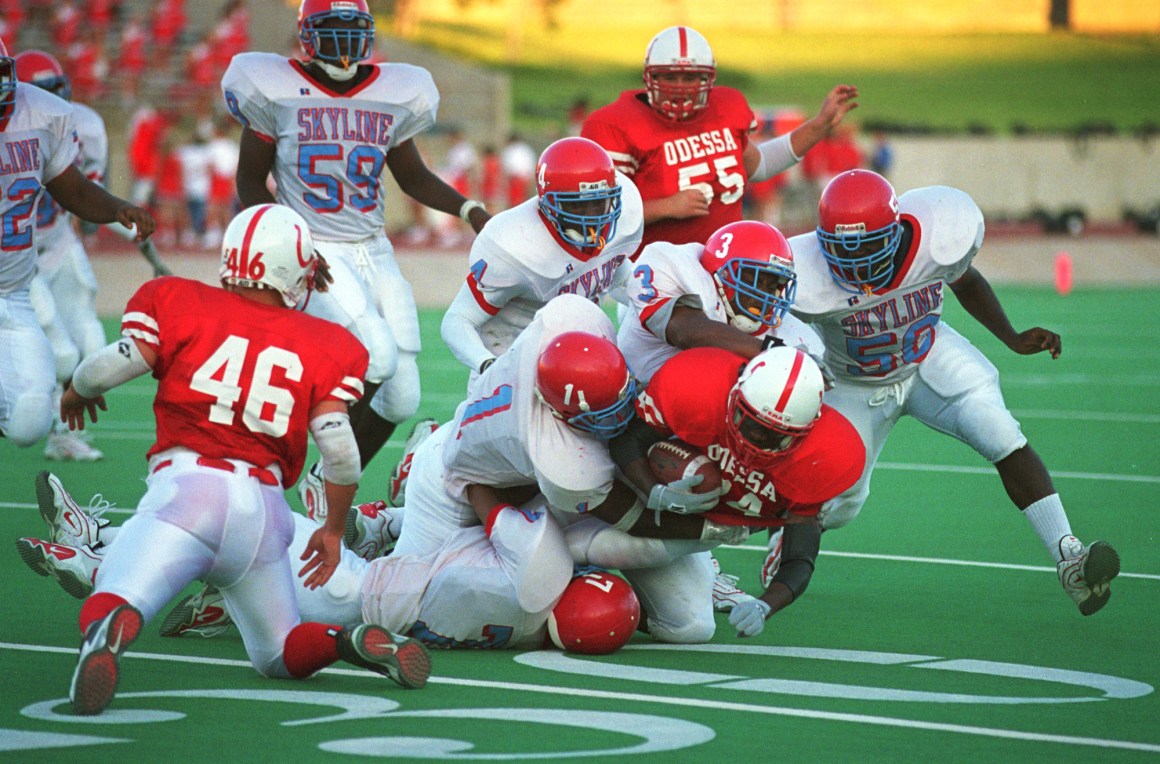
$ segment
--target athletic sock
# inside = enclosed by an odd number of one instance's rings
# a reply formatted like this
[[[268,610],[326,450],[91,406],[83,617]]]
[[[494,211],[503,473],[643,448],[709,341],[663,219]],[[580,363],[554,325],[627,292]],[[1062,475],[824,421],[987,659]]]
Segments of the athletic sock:
[[[1057,563],[1063,560],[1059,547],[1059,539],[1073,534],[1065,511],[1058,494],[1052,494],[1033,503],[1021,511],[1027,519]]]

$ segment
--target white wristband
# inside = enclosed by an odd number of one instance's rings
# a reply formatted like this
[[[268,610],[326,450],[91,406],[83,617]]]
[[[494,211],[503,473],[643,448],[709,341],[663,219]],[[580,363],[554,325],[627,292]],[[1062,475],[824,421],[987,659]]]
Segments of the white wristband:
[[[469,215],[472,210],[477,208],[481,209],[485,209],[485,205],[477,200],[468,199],[464,202],[459,211],[459,217],[465,222],[470,224]]]

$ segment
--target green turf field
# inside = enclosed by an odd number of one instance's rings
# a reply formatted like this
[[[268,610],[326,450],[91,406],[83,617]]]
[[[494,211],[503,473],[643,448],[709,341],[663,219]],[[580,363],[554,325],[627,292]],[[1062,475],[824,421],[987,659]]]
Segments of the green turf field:
[[[1034,322],[1058,330],[1065,340],[1062,359],[1014,357],[949,302],[946,317],[998,363],[1008,402],[1053,473],[1077,534],[1088,541],[1105,537],[1121,551],[1124,567],[1107,608],[1084,619],[1059,587],[1050,559],[1025,521],[1009,506],[990,467],[967,448],[904,420],[883,453],[870,501],[858,521],[825,537],[818,569],[806,598],[772,620],[763,635],[747,642],[734,638],[723,615],[713,644],[682,649],[658,646],[640,634],[619,654],[602,658],[565,657],[561,652],[436,652],[433,682],[423,691],[404,691],[379,676],[338,668],[301,683],[262,680],[248,665],[237,633],[217,639],[162,640],[151,623],[125,660],[119,696],[103,716],[82,720],[70,716],[66,700],[75,657],[79,601],[27,570],[9,543],[0,554],[0,668],[7,691],[0,705],[0,760],[19,762],[292,761],[389,759],[524,760],[559,759],[647,762],[1135,762],[1160,757],[1160,664],[1156,636],[1160,622],[1160,355],[1154,337],[1160,322],[1160,290],[1081,290],[1063,299],[1041,287],[998,289],[1017,326]],[[127,509],[143,494],[144,452],[150,443],[152,382],[140,380],[112,393],[94,441],[109,455],[97,465],[54,465],[0,440],[0,529],[7,538],[45,533],[34,504],[33,476],[52,467],[83,503],[95,491]],[[459,398],[466,377],[438,339],[439,311],[424,311],[424,415],[446,418]],[[762,554],[756,540],[718,555],[752,590]],[[378,497],[400,446],[392,442],[365,476],[362,497]]]

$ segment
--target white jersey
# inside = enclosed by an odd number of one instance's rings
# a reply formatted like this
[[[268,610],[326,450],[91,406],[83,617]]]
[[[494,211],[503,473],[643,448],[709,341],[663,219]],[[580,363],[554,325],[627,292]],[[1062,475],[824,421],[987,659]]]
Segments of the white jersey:
[[[0,219],[3,223],[0,233],[0,295],[25,288],[34,276],[36,268],[36,209],[46,183],[55,179],[73,164],[79,152],[79,139],[73,118],[73,107],[67,102],[35,86],[18,83],[14,94],[15,100],[6,124],[0,124]]]
[[[382,233],[385,225],[384,201],[380,180],[388,151],[434,126],[440,95],[428,71],[419,67],[398,63],[377,64],[367,80],[343,95],[312,78],[303,62],[268,53],[243,53],[234,57],[222,80],[223,95],[230,112],[246,127],[277,146],[273,175],[278,187],[277,200],[301,214],[310,222],[314,239],[349,242],[362,240]]]
[[[85,177],[95,183],[104,185],[108,159],[108,140],[104,121],[96,111],[84,104],[72,103],[74,124],[79,138],[79,150],[75,164]],[[71,214],[64,210],[49,194],[45,194],[38,205],[37,214],[37,246],[42,270],[53,270],[63,259],[63,254],[69,246],[81,246],[71,224]]]
[[[790,238],[798,278],[797,299],[791,310],[819,330],[826,347],[826,362],[839,380],[876,385],[900,382],[915,373],[934,345],[943,308],[945,283],[956,281],[965,273],[982,244],[985,226],[980,209],[966,193],[949,187],[935,186],[908,191],[899,197],[900,218],[909,232],[904,234],[900,248],[907,248],[896,266],[894,277],[890,285],[869,295],[854,295],[841,289],[832,278],[816,236],[811,233]]]
[[[618,172],[617,179],[621,189],[621,212],[614,236],[596,256],[582,260],[558,243],[539,214],[537,196],[493,217],[474,241],[470,254],[471,264],[466,283],[480,308],[491,316],[479,330],[485,346],[496,356],[504,353],[541,307],[558,294],[575,294],[596,301],[622,280],[617,270],[638,248],[643,235],[643,205],[639,192],[629,179]]]
[[[657,242],[646,246],[631,268],[626,285],[628,303],[631,310],[620,326],[617,343],[632,369],[634,376],[645,385],[665,362],[681,350],[667,342],[667,328],[675,307],[682,306],[700,310],[711,320],[728,324],[729,318],[714,279],[701,265],[699,259],[704,248],[701,243],[679,244]],[[820,357],[823,348],[815,332],[788,313],[774,331],[765,330],[756,336],[762,337],[771,333],[792,346],[803,346]]]
[[[594,303],[566,294],[547,304],[511,347],[473,385],[468,400],[461,404],[448,428],[453,428],[443,452],[447,491],[452,498],[466,502],[465,489],[468,484],[481,484],[499,488],[536,484],[550,506],[561,511],[583,513],[600,506],[613,486],[614,466],[605,444],[596,435],[572,428],[559,419],[535,396],[537,363],[542,350],[559,334],[571,331],[585,331],[614,341],[615,333],[610,319]]]

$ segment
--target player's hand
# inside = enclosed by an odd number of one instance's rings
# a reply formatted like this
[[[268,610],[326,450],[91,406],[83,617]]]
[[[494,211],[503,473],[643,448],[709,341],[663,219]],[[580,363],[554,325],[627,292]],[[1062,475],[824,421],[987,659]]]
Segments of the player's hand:
[[[327,583],[335,572],[341,559],[342,543],[342,534],[328,530],[325,526],[315,531],[308,541],[300,559],[307,561],[298,573],[299,577],[305,577],[304,585],[309,589],[315,589]]]
[[[772,609],[770,605],[762,600],[757,598],[741,602],[732,609],[729,616],[729,623],[737,629],[738,637],[745,638],[756,636],[761,633]]]
[[[827,133],[842,122],[847,113],[858,106],[857,100],[858,90],[856,86],[841,84],[834,87],[827,95],[816,118]]]
[[[319,292],[327,292],[334,280],[329,267],[328,263],[321,253],[315,252],[317,263],[313,277],[313,290]]]
[[[680,219],[705,216],[709,214],[709,205],[710,199],[699,189],[691,188],[682,190],[672,196],[668,197],[668,213],[665,217]]]
[[[60,406],[60,419],[69,425],[70,430],[84,430],[86,413],[93,423],[98,422],[97,409],[108,411],[105,400],[102,395],[94,399],[85,398],[76,393],[70,383],[62,395]]]
[[[135,229],[136,233],[135,240],[139,242],[145,240],[154,232],[156,225],[155,219],[148,210],[131,205],[125,204],[118,209],[115,217],[116,221],[129,228]]]
[[[1061,339],[1059,335],[1041,327],[1034,327],[1018,334],[1007,344],[1012,351],[1022,355],[1029,355],[1046,351],[1050,353],[1052,359],[1057,359],[1060,355],[1062,350]]]
[[[723,487],[703,493],[694,493],[692,489],[701,484],[704,476],[697,474],[666,484],[657,484],[650,491],[647,504],[647,509],[669,511],[681,514],[699,514],[714,508],[724,491]]]

